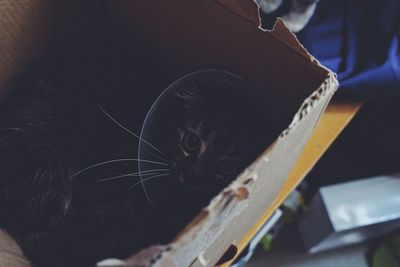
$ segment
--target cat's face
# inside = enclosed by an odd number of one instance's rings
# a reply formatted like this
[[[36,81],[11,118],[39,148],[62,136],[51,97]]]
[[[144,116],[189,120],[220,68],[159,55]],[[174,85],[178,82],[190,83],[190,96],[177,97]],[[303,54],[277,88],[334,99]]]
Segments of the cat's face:
[[[188,82],[186,87],[175,93],[180,107],[175,115],[171,116],[171,120],[164,135],[168,144],[165,149],[168,153],[173,176],[184,188],[190,191],[216,193],[228,185],[254,158],[256,148],[261,145],[251,138],[252,128],[242,124],[246,120],[247,112],[240,110],[240,101],[229,96],[229,92],[223,91],[207,92],[200,91],[198,86],[192,82]]]
[[[172,167],[177,180],[190,189],[211,189],[224,187],[236,176],[241,169],[243,164],[243,156],[237,144],[241,140],[234,140],[234,136],[228,132],[224,125],[219,126],[203,117],[198,118],[193,118],[177,130],[177,143],[172,161]]]

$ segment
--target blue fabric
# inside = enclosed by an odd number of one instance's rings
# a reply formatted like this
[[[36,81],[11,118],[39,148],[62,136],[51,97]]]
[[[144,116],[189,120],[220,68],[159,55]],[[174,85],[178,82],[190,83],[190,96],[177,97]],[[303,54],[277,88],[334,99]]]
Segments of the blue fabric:
[[[400,96],[400,57],[399,36],[400,14],[400,0],[320,0],[313,16],[305,28],[296,35],[309,52],[323,64],[338,74],[340,85],[339,89],[345,94],[368,97],[391,96]],[[278,16],[282,14],[274,14]]]
[[[373,97],[389,95],[400,96],[400,70],[399,66],[400,60],[399,37],[398,33],[400,21],[400,0],[366,0],[328,1],[320,0],[314,15],[304,30],[298,33],[298,37],[305,47],[322,63],[337,73],[340,84],[340,90],[346,90],[346,93]]]

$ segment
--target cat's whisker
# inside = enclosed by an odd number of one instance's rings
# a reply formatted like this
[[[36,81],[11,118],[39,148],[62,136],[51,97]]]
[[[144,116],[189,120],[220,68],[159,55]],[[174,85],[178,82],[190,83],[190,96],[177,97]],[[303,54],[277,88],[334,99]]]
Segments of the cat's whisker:
[[[5,130],[8,131],[6,130],[11,131],[24,131],[20,128],[14,127],[4,127],[6,128],[1,128],[0,130]]]
[[[97,104],[97,105],[102,112],[117,125],[122,129],[129,133],[140,140],[141,141],[142,141],[150,147],[157,151],[158,152],[164,155],[165,153],[161,151],[161,150],[157,148],[153,145],[148,142],[124,126],[115,119],[99,104]]]
[[[170,162],[170,161],[154,153],[146,147],[144,147],[151,155],[152,156],[161,161],[160,162],[160,163],[164,163],[169,164]],[[107,156],[132,156],[132,153],[103,153],[100,155]],[[149,159],[147,160],[151,160],[153,159]]]
[[[117,162],[132,161],[140,162],[151,163],[166,166],[168,166],[168,164],[163,163],[155,161],[133,158],[124,158],[122,159],[118,159],[110,160],[94,164],[84,168],[78,171],[72,175],[71,176],[70,178],[72,178],[84,172],[96,167],[108,164]]]
[[[150,150],[146,147],[143,148],[147,150],[147,152],[148,152],[153,156],[158,159],[162,161],[163,162],[168,163],[170,162],[166,159],[160,156],[155,154]]]
[[[143,148],[148,152],[155,158],[161,162],[159,163],[164,163],[169,164],[170,162],[170,160],[168,160],[154,153],[146,147]],[[132,153],[104,153],[100,155],[109,156],[132,156]],[[151,160],[153,159],[148,159]]]
[[[115,180],[120,178],[129,177],[134,177],[147,176],[152,175],[159,174],[159,172],[151,172],[153,173],[141,174],[133,173],[123,174],[116,176],[105,178],[97,180],[97,182],[102,182],[106,181]]]
[[[160,174],[149,177],[146,178],[136,183],[127,190],[131,190],[138,185],[143,183],[149,180],[156,179],[154,178],[168,176],[169,174],[170,173],[166,173],[164,174]],[[146,194],[146,195],[148,199],[147,192]]]
[[[123,174],[116,176],[105,178],[97,180],[97,182],[101,182],[106,181],[113,180],[125,177],[136,177],[143,176],[154,175],[168,172],[171,169],[154,169],[152,170],[148,170],[140,172],[129,173],[127,174]]]
[[[140,174],[146,174],[146,173],[158,171],[159,172],[167,171],[171,171],[171,169],[169,168],[165,168],[161,169],[155,169],[145,170],[137,172],[135,173]]]

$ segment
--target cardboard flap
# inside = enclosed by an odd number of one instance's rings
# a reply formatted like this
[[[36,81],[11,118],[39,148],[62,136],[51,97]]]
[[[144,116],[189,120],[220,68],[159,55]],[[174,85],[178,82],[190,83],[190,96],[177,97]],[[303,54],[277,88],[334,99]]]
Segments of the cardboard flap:
[[[316,62],[316,61],[308,52],[299,42],[296,36],[286,27],[283,19],[279,18],[278,18],[272,30],[268,32],[277,39],[281,41],[283,43],[299,53],[300,54],[311,61]]]
[[[191,72],[206,69],[224,69],[251,81],[256,87],[262,89],[248,94],[254,96],[254,100],[260,103],[265,114],[281,114],[273,117],[274,125],[281,130],[287,127],[296,111],[304,99],[308,97],[327,77],[328,71],[315,64],[311,64],[310,59],[294,50],[289,46],[285,45],[273,35],[260,29],[252,23],[213,0],[200,1],[160,0],[151,2],[144,0],[131,1],[127,0],[107,1],[108,16],[107,20],[116,43],[133,58],[141,58],[146,62],[150,62],[154,69],[162,73],[165,83],[160,92],[179,77]]]

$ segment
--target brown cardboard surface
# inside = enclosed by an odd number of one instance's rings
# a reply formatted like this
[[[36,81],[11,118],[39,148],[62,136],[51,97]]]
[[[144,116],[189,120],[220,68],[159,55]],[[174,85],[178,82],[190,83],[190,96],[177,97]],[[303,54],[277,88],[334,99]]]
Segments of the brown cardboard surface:
[[[17,244],[15,242],[6,232],[0,230],[0,266],[9,267],[7,266],[14,267],[26,267],[30,266],[29,262],[26,260]]]
[[[316,61],[306,50],[298,41],[296,36],[287,29],[284,23],[284,21],[280,18],[278,18],[275,25],[273,30],[268,32],[277,39],[282,41],[282,43],[290,47],[311,61],[316,62]]]
[[[94,25],[95,21],[92,13],[96,6],[91,1],[90,10],[88,4],[78,0],[64,1],[38,0],[33,1],[23,0],[19,1],[7,0],[1,0],[0,6],[0,101],[4,93],[10,80],[14,74],[24,70],[24,67],[31,62],[42,59],[43,57],[56,58],[63,54],[87,54],[89,50],[95,49],[99,33],[99,26]],[[88,16],[90,12],[92,16]]]
[[[266,90],[262,94],[258,91],[248,94],[265,103],[263,107],[266,114],[280,114],[274,118],[278,128],[283,129],[289,124],[297,109],[305,98],[309,96],[323,81],[327,75],[327,71],[315,64],[309,64],[310,60],[301,55],[271,35],[261,30],[252,23],[213,0],[201,1],[186,1],[176,0],[151,2],[144,0],[131,1],[127,0],[119,1],[107,1],[108,21],[118,33],[114,36],[118,39],[123,38],[122,43],[134,54],[139,54],[158,68],[163,70],[170,83],[180,77],[190,72],[209,68],[224,69],[250,80],[257,86]]]
[[[228,9],[237,14],[248,20],[256,25],[261,29],[267,32],[272,36],[279,40],[281,40],[284,45],[290,46],[290,47],[304,56],[313,60],[314,60],[311,55],[309,55],[305,48],[299,43],[295,35],[292,33],[285,27],[283,19],[279,18],[277,20],[272,31],[266,30],[261,27],[261,21],[260,16],[259,5],[254,1],[242,1],[238,0],[234,1],[222,0],[214,0],[221,4]]]
[[[13,73],[39,49],[41,41],[47,30],[44,21],[50,7],[49,2],[43,1],[20,1],[20,3],[10,0],[5,0],[0,3],[0,83],[0,97],[4,94],[5,86]]]
[[[261,25],[260,14],[259,10],[258,5],[257,3],[253,1],[231,0],[215,0],[226,8],[248,20],[253,23],[258,27],[262,26]]]

